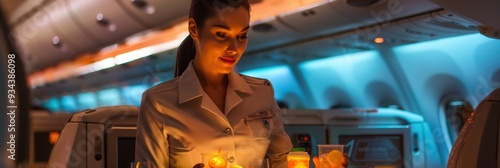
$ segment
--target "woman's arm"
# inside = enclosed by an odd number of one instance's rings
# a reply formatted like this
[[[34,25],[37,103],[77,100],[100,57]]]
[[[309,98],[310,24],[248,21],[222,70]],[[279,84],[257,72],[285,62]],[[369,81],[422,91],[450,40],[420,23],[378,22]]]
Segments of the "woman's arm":
[[[291,143],[290,137],[288,135],[284,130],[281,111],[276,101],[273,101],[272,116],[273,124],[271,132],[270,142],[266,156],[268,157],[271,168],[287,168],[287,155],[293,147]],[[271,87],[272,93],[272,100],[274,100],[274,89],[269,81],[267,81],[269,86]]]
[[[168,149],[169,145],[166,136],[168,136],[164,132],[164,126],[161,113],[155,107],[155,101],[150,94],[146,91],[144,92],[137,124],[136,140],[135,149],[135,158],[136,162],[151,162],[156,167],[169,167],[169,151]]]

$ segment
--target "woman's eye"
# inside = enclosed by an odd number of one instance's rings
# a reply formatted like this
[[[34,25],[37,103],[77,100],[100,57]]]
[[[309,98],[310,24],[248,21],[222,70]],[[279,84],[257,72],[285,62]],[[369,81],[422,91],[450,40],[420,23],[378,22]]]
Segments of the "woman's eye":
[[[221,39],[223,39],[227,38],[227,35],[224,33],[216,33],[216,36]]]
[[[244,36],[238,36],[239,41],[240,40],[244,40],[248,39],[248,36],[246,35],[242,35]]]

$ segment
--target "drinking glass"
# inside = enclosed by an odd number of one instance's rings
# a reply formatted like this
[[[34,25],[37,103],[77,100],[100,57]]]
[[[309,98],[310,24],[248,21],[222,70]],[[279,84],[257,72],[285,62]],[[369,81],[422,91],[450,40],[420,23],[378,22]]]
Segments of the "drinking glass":
[[[344,145],[336,144],[320,144],[322,145],[318,145],[319,159],[321,168],[342,168],[343,153]]]
[[[130,168],[154,168],[153,163],[151,162],[131,162],[131,164]]]

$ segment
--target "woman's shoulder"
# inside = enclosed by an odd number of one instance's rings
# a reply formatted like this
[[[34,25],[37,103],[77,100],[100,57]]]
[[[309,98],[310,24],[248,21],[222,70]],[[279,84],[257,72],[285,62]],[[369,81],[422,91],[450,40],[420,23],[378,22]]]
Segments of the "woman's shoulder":
[[[248,84],[259,85],[271,86],[271,85],[270,81],[264,78],[259,78],[246,75],[242,74],[239,74]]]
[[[148,93],[153,94],[161,92],[166,92],[174,90],[178,87],[178,78],[173,78],[175,79],[168,80],[160,83],[147,89],[144,93]]]

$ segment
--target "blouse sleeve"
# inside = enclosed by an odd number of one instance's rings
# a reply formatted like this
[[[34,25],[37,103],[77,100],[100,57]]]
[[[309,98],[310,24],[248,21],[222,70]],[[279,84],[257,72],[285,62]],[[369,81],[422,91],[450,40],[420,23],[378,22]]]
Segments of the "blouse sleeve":
[[[135,149],[135,162],[149,162],[153,163],[154,167],[169,167],[169,150],[169,145],[167,139],[167,135],[164,131],[164,126],[161,113],[155,107],[155,101],[147,91],[144,92],[140,108],[140,111],[137,124],[136,140]]]
[[[273,103],[272,113],[273,125],[271,132],[270,142],[267,153],[267,157],[269,161],[271,168],[287,168],[287,155],[291,150],[293,146],[292,146],[290,138],[286,132],[285,132],[282,120],[281,110],[275,100]],[[269,82],[269,84],[272,89],[272,86]],[[273,101],[274,99],[274,93],[273,95]]]

